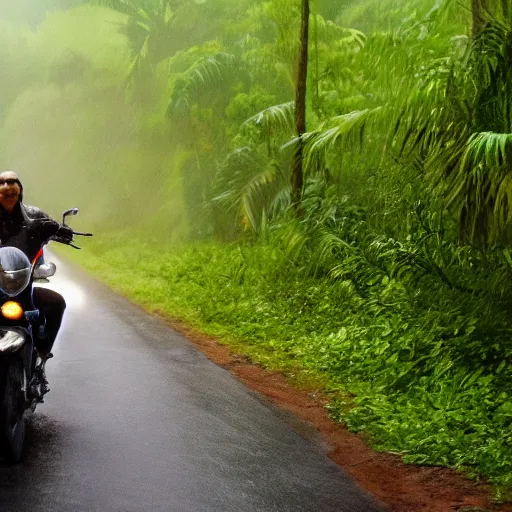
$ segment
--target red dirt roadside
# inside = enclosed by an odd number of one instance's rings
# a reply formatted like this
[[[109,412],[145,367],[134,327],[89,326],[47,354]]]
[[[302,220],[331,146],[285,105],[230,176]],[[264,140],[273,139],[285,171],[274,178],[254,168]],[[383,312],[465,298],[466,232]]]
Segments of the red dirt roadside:
[[[180,322],[158,315],[197,346],[210,360],[228,370],[248,387],[262,394],[280,408],[292,413],[307,428],[295,427],[303,433],[310,428],[317,431],[328,456],[356,480],[360,486],[372,494],[392,512],[512,512],[512,505],[492,505],[489,486],[471,482],[455,471],[445,468],[405,465],[398,456],[376,452],[366,445],[361,437],[348,431],[348,429],[330,419],[325,408],[328,399],[317,391],[299,389],[290,385],[282,374],[266,370],[250,362],[247,358],[232,354],[226,346],[220,344],[213,338],[200,333]]]

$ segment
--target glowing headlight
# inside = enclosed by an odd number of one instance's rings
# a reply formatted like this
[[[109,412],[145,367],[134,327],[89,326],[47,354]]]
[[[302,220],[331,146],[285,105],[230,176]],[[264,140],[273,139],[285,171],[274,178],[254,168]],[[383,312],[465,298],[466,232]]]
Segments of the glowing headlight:
[[[18,320],[22,318],[24,311],[22,307],[19,303],[12,301],[8,301],[1,306],[0,310],[3,316],[8,319],[13,320]]]

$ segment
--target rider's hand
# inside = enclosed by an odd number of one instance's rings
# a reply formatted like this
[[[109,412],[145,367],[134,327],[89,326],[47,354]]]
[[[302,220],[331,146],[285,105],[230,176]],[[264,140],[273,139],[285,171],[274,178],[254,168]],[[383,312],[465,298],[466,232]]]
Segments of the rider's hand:
[[[42,240],[46,241],[53,237],[59,229],[60,226],[58,222],[57,222],[52,219],[42,219],[37,222],[38,230],[40,234]]]
[[[69,243],[73,241],[73,231],[70,227],[65,225],[61,225],[55,234],[54,237],[59,239],[62,243]]]

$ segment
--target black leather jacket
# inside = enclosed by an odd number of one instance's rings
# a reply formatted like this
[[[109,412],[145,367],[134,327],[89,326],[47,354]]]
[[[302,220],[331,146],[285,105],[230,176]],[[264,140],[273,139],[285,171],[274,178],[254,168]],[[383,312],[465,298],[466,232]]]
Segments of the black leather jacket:
[[[26,254],[30,261],[34,259],[42,245],[50,239],[59,229],[60,225],[40,209],[36,207],[24,205],[23,203],[19,202],[10,214],[0,206],[0,246],[10,246],[15,247],[21,250]]]

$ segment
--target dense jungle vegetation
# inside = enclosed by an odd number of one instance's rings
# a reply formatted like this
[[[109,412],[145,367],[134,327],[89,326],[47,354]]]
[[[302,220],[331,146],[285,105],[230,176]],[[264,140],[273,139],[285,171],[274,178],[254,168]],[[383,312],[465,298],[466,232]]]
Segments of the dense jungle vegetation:
[[[331,415],[366,435],[375,448],[400,453],[407,462],[453,466],[476,478],[487,477],[495,484],[497,499],[509,499],[512,486],[512,289],[511,215],[512,179],[512,3],[508,0],[309,0],[156,0],[40,1],[18,0],[15,8],[0,0],[1,128],[0,160],[4,168],[16,168],[25,182],[27,200],[54,214],[76,204],[82,208],[81,226],[94,229],[98,235],[79,258],[85,266],[147,307],[164,311],[220,336],[261,364],[317,379],[332,396]]]

